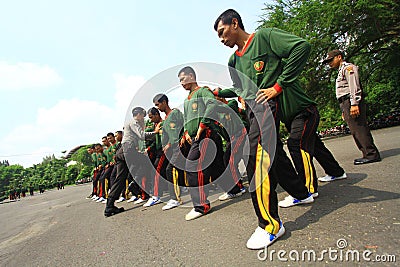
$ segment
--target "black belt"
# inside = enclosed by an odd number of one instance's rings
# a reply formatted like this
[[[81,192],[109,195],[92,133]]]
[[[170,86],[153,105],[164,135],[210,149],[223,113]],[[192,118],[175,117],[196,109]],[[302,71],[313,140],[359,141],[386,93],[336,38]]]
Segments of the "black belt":
[[[343,103],[345,100],[350,99],[350,94],[349,94],[342,96],[338,98],[339,103]]]

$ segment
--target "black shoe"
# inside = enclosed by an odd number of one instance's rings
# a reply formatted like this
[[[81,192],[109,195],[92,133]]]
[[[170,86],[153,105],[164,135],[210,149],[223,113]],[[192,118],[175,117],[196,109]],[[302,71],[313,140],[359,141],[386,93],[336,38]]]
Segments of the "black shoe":
[[[104,215],[107,217],[120,213],[124,211],[124,208],[122,207],[118,208],[114,206],[110,207],[106,207],[105,212],[104,210]]]
[[[381,160],[381,158],[374,159],[360,158],[359,159],[355,159],[354,161],[354,165],[369,164],[367,163],[380,162]]]

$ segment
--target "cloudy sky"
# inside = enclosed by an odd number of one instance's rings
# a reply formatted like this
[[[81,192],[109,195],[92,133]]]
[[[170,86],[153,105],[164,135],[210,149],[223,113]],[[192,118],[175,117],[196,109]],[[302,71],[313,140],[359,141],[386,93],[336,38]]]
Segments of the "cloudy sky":
[[[240,13],[247,31],[252,33],[258,25],[265,1],[222,0],[186,1],[150,1],[120,0],[116,1],[94,0],[81,1],[75,0],[35,0],[2,1],[0,5],[0,104],[2,119],[0,135],[0,161],[7,159],[12,164],[19,164],[25,167],[41,162],[43,157],[49,155],[62,156],[61,151],[68,151],[76,146],[101,141],[101,137],[108,132],[122,129],[128,107],[140,88],[159,73],[174,66],[192,62],[210,62],[226,65],[232,50],[220,44],[216,34],[213,29],[213,23],[220,13],[229,8],[234,8]]]

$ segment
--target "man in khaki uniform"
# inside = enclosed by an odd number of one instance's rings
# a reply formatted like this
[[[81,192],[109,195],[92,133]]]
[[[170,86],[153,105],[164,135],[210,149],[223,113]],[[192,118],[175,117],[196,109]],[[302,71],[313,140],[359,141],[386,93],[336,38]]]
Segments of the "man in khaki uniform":
[[[336,96],[339,102],[343,117],[348,125],[358,148],[362,151],[363,157],[354,160],[354,165],[364,164],[381,161],[380,153],[375,145],[369,128],[367,124],[366,115],[366,106],[362,89],[359,79],[358,68],[356,65],[344,61],[344,54],[339,50],[333,50],[327,53],[327,56],[322,63],[329,64],[330,68],[339,70],[337,79],[336,80]]]

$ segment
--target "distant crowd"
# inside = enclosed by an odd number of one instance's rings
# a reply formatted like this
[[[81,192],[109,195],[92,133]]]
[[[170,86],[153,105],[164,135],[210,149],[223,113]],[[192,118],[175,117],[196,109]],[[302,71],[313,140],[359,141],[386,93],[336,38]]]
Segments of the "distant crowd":
[[[32,196],[34,196],[34,186],[30,185],[29,188],[23,187],[25,186],[20,186],[15,188],[11,188],[9,191],[8,195],[10,200],[15,200],[26,197],[29,190],[29,195]],[[63,182],[57,182],[56,187],[57,185],[57,190],[60,190],[65,188]],[[38,186],[39,192],[39,194],[41,194],[45,192],[45,186],[41,184],[41,185]]]

